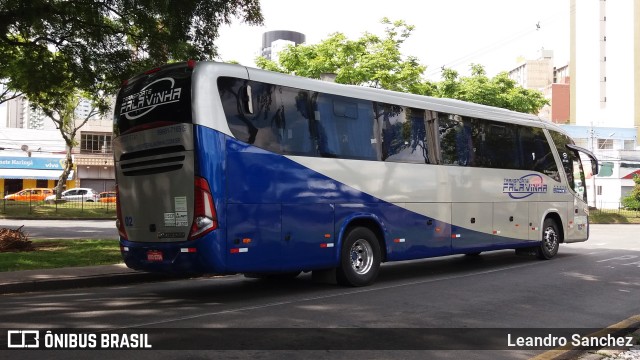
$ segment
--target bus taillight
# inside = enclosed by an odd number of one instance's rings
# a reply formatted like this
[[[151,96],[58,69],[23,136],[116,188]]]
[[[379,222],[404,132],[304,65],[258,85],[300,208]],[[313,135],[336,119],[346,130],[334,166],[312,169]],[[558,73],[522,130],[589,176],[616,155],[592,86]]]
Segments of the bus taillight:
[[[218,227],[217,216],[213,200],[208,183],[204,178],[196,177],[195,180],[194,203],[194,215],[189,238],[191,240],[200,237],[209,232],[214,230]]]
[[[116,226],[118,230],[119,236],[127,241],[128,237],[125,228],[125,224],[122,217],[121,206],[121,201],[120,201],[118,185],[115,186],[116,200],[116,211],[117,217]]]

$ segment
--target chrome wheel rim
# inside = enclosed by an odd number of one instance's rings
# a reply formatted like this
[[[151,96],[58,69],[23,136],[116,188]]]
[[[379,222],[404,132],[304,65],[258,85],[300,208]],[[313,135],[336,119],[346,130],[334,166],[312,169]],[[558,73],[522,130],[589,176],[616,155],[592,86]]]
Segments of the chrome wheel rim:
[[[354,272],[360,275],[365,274],[369,272],[373,264],[373,250],[370,244],[366,240],[360,239],[355,241],[350,250],[350,260],[351,266]]]
[[[556,232],[553,227],[549,227],[545,229],[543,237],[543,245],[547,251],[548,253],[552,254],[555,250],[557,248],[558,242],[558,236]]]

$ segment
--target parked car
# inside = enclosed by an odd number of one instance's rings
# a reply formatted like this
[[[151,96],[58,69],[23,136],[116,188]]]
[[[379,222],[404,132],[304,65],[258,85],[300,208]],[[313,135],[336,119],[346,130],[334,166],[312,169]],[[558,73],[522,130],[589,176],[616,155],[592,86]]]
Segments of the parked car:
[[[99,195],[99,200],[97,201],[104,203],[115,203],[116,201],[116,193],[112,191],[108,191],[110,192],[101,192]]]
[[[97,193],[93,189],[89,188],[74,188],[67,190],[63,191],[60,198],[61,200],[70,201],[75,201],[94,202],[98,201],[99,197]],[[56,195],[51,195],[46,197],[45,201],[48,203],[54,203],[56,199]]]
[[[10,201],[41,201],[53,194],[54,194],[53,190],[45,188],[28,188],[30,189],[25,189],[13,194],[7,195],[3,198]]]

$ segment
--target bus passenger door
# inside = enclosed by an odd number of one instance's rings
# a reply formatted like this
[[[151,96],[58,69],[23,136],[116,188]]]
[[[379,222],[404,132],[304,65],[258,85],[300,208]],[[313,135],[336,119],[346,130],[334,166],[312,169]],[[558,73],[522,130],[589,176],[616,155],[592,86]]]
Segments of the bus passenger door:
[[[285,260],[281,263],[285,270],[305,270],[315,268],[336,266],[333,262],[336,257],[337,243],[334,232],[334,205],[326,203],[316,203],[312,204],[282,204],[282,241],[284,248]]]
[[[569,220],[569,229],[565,241],[567,242],[587,240],[588,236],[588,211],[586,202],[582,201],[578,198],[574,197],[573,203],[569,203],[569,209],[568,207],[569,214],[568,218]]]

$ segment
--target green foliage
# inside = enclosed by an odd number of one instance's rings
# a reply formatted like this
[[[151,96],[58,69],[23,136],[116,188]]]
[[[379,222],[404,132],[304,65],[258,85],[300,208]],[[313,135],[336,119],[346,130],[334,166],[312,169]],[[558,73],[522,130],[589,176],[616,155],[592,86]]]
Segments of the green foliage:
[[[640,210],[640,176],[634,175],[633,179],[635,183],[634,188],[630,194],[622,199],[622,204],[625,209]]]
[[[218,54],[213,41],[218,37],[218,28],[237,17],[250,24],[262,24],[259,0],[168,0],[164,1],[146,0],[81,0],[77,1],[57,0],[0,0],[0,76],[11,91],[23,92],[30,99],[41,97],[54,99],[66,93],[70,87],[89,94],[112,94],[120,86],[121,81],[142,70],[171,61],[191,59],[201,60],[214,58]],[[8,99],[11,94],[1,94],[0,103]]]
[[[317,44],[307,45],[303,44],[287,48],[280,53],[278,63],[260,57],[256,59],[257,66],[263,69],[318,79],[322,73],[335,73],[337,83],[360,85],[430,96],[451,98],[528,113],[536,114],[548,102],[539,91],[521,88],[505,73],[501,73],[492,78],[487,77],[485,70],[481,65],[471,64],[471,76],[461,77],[457,71],[443,67],[441,82],[434,83],[422,78],[426,68],[413,56],[403,57],[399,47],[409,38],[414,27],[402,21],[394,21],[384,18],[381,23],[386,25],[384,36],[365,33],[358,39],[351,40],[341,33],[335,33]]]
[[[475,103],[503,108],[525,113],[536,113],[549,102],[539,91],[523,88],[517,85],[515,81],[509,78],[507,72],[502,72],[492,78],[487,77],[486,72],[483,66],[476,64],[471,64],[471,76],[465,77],[460,77],[456,71],[449,69],[443,69],[442,77],[443,79],[437,86],[436,96],[457,99]]]
[[[278,63],[260,57],[256,59],[256,64],[263,69],[318,79],[322,73],[336,73],[336,83],[368,86],[390,90],[400,91],[428,95],[432,93],[434,87],[420,78],[427,68],[420,64],[417,58],[410,56],[404,59],[400,52],[400,46],[410,35],[414,28],[403,21],[397,21],[393,22],[385,17],[381,22],[386,26],[383,37],[366,32],[359,39],[351,40],[341,33],[334,33],[318,44],[296,46],[287,48],[280,53]]]
[[[58,0],[0,0],[0,77],[4,90],[0,95],[0,104],[21,93],[27,96],[33,106],[41,108],[55,123],[67,145],[66,166],[59,180],[58,197],[73,166],[71,154],[77,131],[94,115],[106,113],[109,109],[108,98],[115,93],[123,80],[144,69],[176,60],[213,58],[217,53],[214,41],[218,36],[218,28],[237,16],[252,24],[263,23],[258,0],[168,0],[164,1],[146,0],[80,0],[76,1]],[[85,119],[74,119],[74,112],[82,98],[89,99],[94,107]]]

